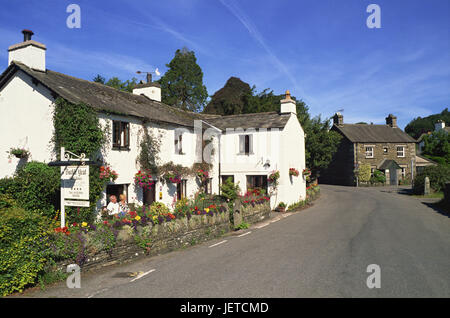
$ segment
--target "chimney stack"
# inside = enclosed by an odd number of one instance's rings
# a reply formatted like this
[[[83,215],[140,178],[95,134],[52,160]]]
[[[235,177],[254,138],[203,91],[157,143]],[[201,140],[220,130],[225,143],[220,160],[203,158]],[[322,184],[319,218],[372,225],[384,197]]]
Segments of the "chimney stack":
[[[147,77],[147,82],[148,84],[152,82],[152,76],[150,72],[147,72],[146,79]]]
[[[386,119],[386,125],[387,125],[393,128],[397,128],[397,117],[392,114],[389,114],[388,117],[384,118]]]
[[[291,99],[291,96],[289,90],[286,90],[285,97],[285,99],[281,100],[281,104],[280,111],[281,114],[287,113],[291,113],[296,114],[296,103],[295,101]]]
[[[337,126],[342,126],[344,122],[343,121],[343,116],[340,112],[336,112],[334,116],[333,117],[333,124]]]
[[[45,72],[46,70],[46,46],[43,44],[35,41],[31,39],[31,38],[34,33],[30,30],[22,30],[24,37],[24,41],[20,43],[13,45],[8,48],[9,55],[8,60],[8,66],[14,61],[22,63],[32,69]]]

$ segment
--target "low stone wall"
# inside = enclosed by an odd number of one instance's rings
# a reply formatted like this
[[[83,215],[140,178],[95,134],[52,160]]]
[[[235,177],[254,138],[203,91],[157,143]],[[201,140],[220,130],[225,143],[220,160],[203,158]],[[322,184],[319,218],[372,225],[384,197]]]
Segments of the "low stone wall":
[[[123,262],[142,256],[150,256],[164,253],[212,239],[234,230],[236,227],[236,217],[233,225],[230,221],[229,211],[224,212],[212,216],[206,215],[193,215],[189,218],[176,219],[170,222],[154,225],[138,226],[134,229],[126,224],[118,231],[116,245],[109,251],[102,251],[98,252],[88,251],[85,263],[81,266],[83,271],[88,271]],[[269,203],[260,204],[252,206],[235,205],[235,215],[246,223],[255,223],[270,217],[270,207]],[[139,245],[135,240],[136,237],[145,237],[150,243],[148,248]],[[64,271],[67,265],[74,262],[66,261],[57,264],[56,268]]]

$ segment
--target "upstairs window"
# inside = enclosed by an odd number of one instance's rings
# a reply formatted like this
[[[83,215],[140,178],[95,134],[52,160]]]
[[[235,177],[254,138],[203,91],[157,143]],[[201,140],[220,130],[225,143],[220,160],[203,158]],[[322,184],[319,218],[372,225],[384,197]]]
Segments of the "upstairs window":
[[[384,146],[386,147],[383,147],[383,152],[384,154],[388,154],[388,147]]]
[[[130,145],[130,124],[127,122],[117,121],[113,121],[113,133],[112,135],[113,149],[117,149],[119,150],[124,149],[128,150]]]
[[[183,136],[180,132],[180,134],[175,133],[174,143],[175,149],[175,154],[183,155],[183,145],[182,136]]]
[[[365,157],[368,158],[374,158],[374,147],[372,146],[366,146],[365,149]]]
[[[253,135],[239,135],[239,154],[248,155],[253,154]]]
[[[405,157],[405,147],[403,146],[397,146],[397,157]]]

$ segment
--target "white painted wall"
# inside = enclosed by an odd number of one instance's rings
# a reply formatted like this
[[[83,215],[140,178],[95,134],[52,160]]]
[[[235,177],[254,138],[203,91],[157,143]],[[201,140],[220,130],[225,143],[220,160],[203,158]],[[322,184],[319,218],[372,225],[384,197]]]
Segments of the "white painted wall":
[[[0,111],[2,115],[0,118],[0,134],[1,138],[0,149],[0,178],[13,175],[19,165],[26,163],[25,159],[19,159],[13,156],[9,161],[8,156],[9,148],[22,147],[30,151],[31,155],[28,161],[35,160],[43,162],[50,162],[52,158],[52,145],[50,142],[53,135],[53,125],[52,120],[53,104],[54,100],[49,90],[39,84],[37,85],[33,84],[30,77],[22,71],[18,71],[0,91]]]
[[[8,65],[10,65],[12,61],[17,61],[22,63],[33,69],[44,71],[46,70],[46,49],[29,44],[27,46],[12,50],[9,53],[8,61]],[[38,43],[38,44],[43,46],[42,44]]]
[[[153,100],[159,101],[160,103],[161,99],[161,88],[156,86],[149,86],[151,87],[134,88],[133,90],[133,94],[141,95],[142,94]]]

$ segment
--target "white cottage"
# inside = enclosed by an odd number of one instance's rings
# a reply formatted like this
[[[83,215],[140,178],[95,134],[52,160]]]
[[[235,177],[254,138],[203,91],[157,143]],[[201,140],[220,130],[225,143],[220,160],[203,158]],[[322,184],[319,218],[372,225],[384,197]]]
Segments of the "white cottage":
[[[212,168],[206,191],[219,194],[221,182],[230,176],[239,184],[242,190],[255,187],[266,188],[269,192],[273,190],[267,182],[267,176],[276,169],[280,172],[279,185],[271,200],[272,208],[281,201],[290,204],[306,197],[306,185],[301,173],[305,166],[304,132],[297,119],[295,103],[287,91],[286,98],[281,101],[280,112],[276,112],[229,116],[205,115],[182,111],[161,102],[161,89],[158,83],[148,82],[137,86],[131,94],[97,83],[80,79],[46,69],[46,46],[31,39],[32,31],[24,30],[24,41],[9,48],[9,67],[0,75],[0,109],[3,115],[0,119],[0,134],[2,138],[0,145],[0,178],[12,175],[26,160],[8,156],[9,149],[13,147],[23,147],[31,153],[30,159],[45,162],[54,160],[52,143],[53,129],[52,116],[55,100],[60,97],[72,103],[85,103],[97,110],[100,122],[111,134],[111,141],[102,152],[103,158],[120,175],[116,181],[108,185],[99,206],[107,204],[107,194],[126,193],[129,203],[142,204],[160,201],[169,206],[181,196],[191,196],[199,190],[200,184],[193,176],[176,185],[157,181],[154,189],[145,192],[134,184],[134,175],[140,169],[137,159],[145,127],[154,136],[158,136],[160,143],[160,164],[170,162],[188,167],[202,160],[203,139],[212,139],[212,145],[217,149],[211,157]],[[300,170],[300,177],[289,177],[289,168]]]

